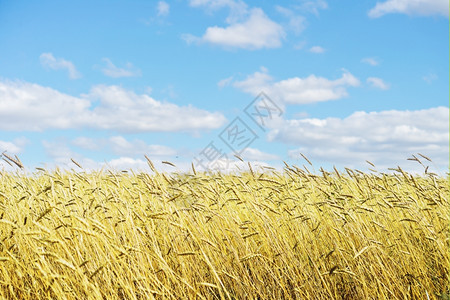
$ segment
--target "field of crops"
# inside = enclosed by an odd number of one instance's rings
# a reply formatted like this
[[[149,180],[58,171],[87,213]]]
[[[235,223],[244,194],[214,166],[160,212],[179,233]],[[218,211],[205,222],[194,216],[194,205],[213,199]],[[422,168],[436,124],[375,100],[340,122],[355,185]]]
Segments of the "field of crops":
[[[39,170],[32,174],[22,172],[0,172],[0,297],[10,299],[340,299],[449,299],[449,226],[448,179],[431,173],[412,176],[399,169],[389,174],[351,170],[315,173],[304,167],[286,166],[283,172],[252,170],[237,174],[207,174],[193,171],[189,174],[116,172],[52,171]]]

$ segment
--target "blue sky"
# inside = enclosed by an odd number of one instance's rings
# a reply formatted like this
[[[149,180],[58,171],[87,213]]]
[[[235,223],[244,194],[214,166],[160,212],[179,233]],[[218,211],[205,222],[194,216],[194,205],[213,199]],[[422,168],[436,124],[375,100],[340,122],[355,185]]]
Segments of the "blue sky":
[[[267,1],[213,0],[139,1],[20,1],[0,1],[0,151],[12,156],[17,155],[29,171],[39,167],[76,168],[71,157],[86,169],[102,168],[148,170],[144,153],[161,169],[171,171],[176,169],[160,161],[172,161],[178,170],[188,170],[193,161],[201,167],[243,168],[233,154],[238,153],[245,161],[280,168],[283,161],[300,166],[306,163],[299,153],[305,154],[316,166],[368,169],[367,159],[381,170],[399,165],[409,170],[421,170],[419,164],[406,160],[414,154],[420,153],[432,158],[434,171],[448,170],[449,144],[449,3],[445,0],[326,1],[322,0]],[[261,108],[264,103],[281,109],[271,114],[267,110],[261,127],[243,110],[248,106]],[[0,168],[12,169],[5,161],[0,161]]]

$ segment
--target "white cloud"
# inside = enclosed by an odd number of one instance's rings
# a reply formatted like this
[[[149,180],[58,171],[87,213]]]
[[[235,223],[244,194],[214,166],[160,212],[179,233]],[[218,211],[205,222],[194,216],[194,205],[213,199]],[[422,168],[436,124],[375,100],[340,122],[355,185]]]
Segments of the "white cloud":
[[[141,140],[134,140],[130,142],[121,136],[114,136],[108,139],[111,146],[112,151],[116,154],[123,155],[142,155],[163,156],[167,156],[176,155],[177,151],[169,147],[161,145],[149,145]]]
[[[230,11],[229,15],[225,21],[229,24],[237,22],[247,15],[248,15],[248,7],[246,3],[240,0],[190,0],[189,2],[192,7],[205,7],[210,14],[220,9],[224,8],[228,8]]]
[[[134,67],[131,63],[126,63],[125,68],[120,68],[116,66],[112,63],[110,59],[106,58],[101,59],[106,63],[106,66],[101,69],[102,73],[106,76],[114,78],[129,77],[134,77],[139,76],[141,75],[141,71],[135,68]]]
[[[305,1],[303,0],[300,5],[297,5],[297,8],[303,11],[306,11],[312,13],[317,16],[319,15],[319,10],[322,9],[327,9],[328,7],[328,5],[326,1],[322,0],[312,0],[308,1],[308,0]]]
[[[80,148],[87,150],[93,151],[97,151],[103,148],[104,146],[104,142],[103,141],[99,142],[100,141],[91,138],[85,137],[78,137],[72,141],[72,144]]]
[[[279,156],[272,154],[263,152],[258,149],[248,147],[242,152],[241,156],[244,160],[251,161],[264,161],[279,160],[280,158]]]
[[[409,15],[428,16],[432,15],[436,15],[449,16],[449,0],[388,0],[384,2],[377,2],[376,6],[369,11],[368,15],[372,18],[377,18],[390,13],[401,13]]]
[[[240,48],[252,50],[264,48],[275,48],[280,47],[285,36],[284,28],[268,18],[260,8],[254,8],[249,12],[249,16],[244,22],[233,22],[225,28],[216,26],[207,28],[205,34],[200,38],[196,38],[190,34],[182,36],[188,43],[194,41],[204,42],[229,48]]]
[[[170,172],[179,170],[161,163],[162,160],[171,160],[173,153],[168,153],[164,156],[160,153],[140,153],[131,149],[127,152],[128,143],[135,145],[142,146],[140,141],[129,142],[120,137],[116,137],[109,139],[94,140],[89,138],[85,138],[86,141],[99,142],[102,146],[98,148],[101,150],[105,147],[115,144],[120,148],[114,153],[123,152],[117,157],[101,162],[89,158],[73,150],[65,140],[47,141],[43,141],[42,143],[47,154],[51,160],[43,167],[51,169],[56,167],[66,169],[74,168],[78,170],[78,168],[70,159],[74,159],[77,163],[81,165],[84,170],[88,171],[104,169],[108,169],[118,171],[124,170],[143,171],[149,171],[149,167],[143,155],[146,155],[151,158],[157,170]],[[176,167],[180,167],[184,170],[188,170],[190,163],[181,163]],[[71,143],[74,144],[82,139],[77,139]],[[161,152],[162,148],[156,150]],[[152,145],[146,145],[151,148]],[[141,158],[135,157],[140,155]]]
[[[34,84],[23,82],[0,81],[0,130],[18,131],[23,130],[39,131],[49,128],[59,129],[82,128],[113,130],[124,132],[148,132],[153,131],[166,132],[171,131],[194,132],[201,130],[218,128],[224,124],[225,118],[221,113],[213,113],[190,106],[181,106],[171,103],[158,101],[145,94],[139,95],[131,91],[118,86],[110,86],[98,85],[93,87],[89,93],[77,98],[50,88]]]
[[[376,58],[370,57],[366,58],[364,58],[360,61],[367,64],[368,64],[372,66],[376,66],[379,65],[379,61]]]
[[[254,161],[248,160],[242,161],[235,159],[230,159],[232,158],[227,159],[223,158],[224,159],[219,159],[211,161],[206,167],[208,168],[206,169],[202,166],[195,166],[196,171],[209,171],[216,172],[220,171],[222,173],[232,173],[249,172],[249,162],[253,171],[258,172],[263,172],[266,166],[275,169],[267,163],[263,161]]]
[[[324,53],[325,51],[325,49],[323,47],[319,46],[314,46],[310,48],[309,51],[313,53],[318,53],[316,54]]]
[[[291,10],[281,6],[277,5],[276,10],[281,14],[288,18],[289,21],[287,27],[293,31],[297,36],[299,34],[305,29],[306,25],[306,18],[302,16],[296,14]]]
[[[55,58],[52,53],[42,53],[40,56],[40,61],[43,66],[50,69],[57,70],[64,69],[68,71],[69,77],[71,79],[76,79],[81,77],[81,75],[77,70],[73,63],[62,58]]]
[[[366,81],[372,86],[379,89],[384,90],[388,90],[390,87],[390,85],[386,83],[383,79],[375,77],[368,77]]]
[[[306,45],[306,41],[299,41],[301,42],[297,42],[294,46],[294,49],[299,50],[303,49]]]
[[[159,1],[157,5],[158,16],[167,16],[169,14],[170,10],[170,6],[167,2],[163,1]]]
[[[104,168],[111,169],[116,171],[125,170],[131,170],[134,172],[150,172],[150,168],[145,158],[144,159],[138,158],[134,158],[125,156],[121,156],[121,157],[110,160],[104,163],[98,165]],[[175,173],[185,172],[186,173],[192,173],[191,163],[185,162],[171,162],[175,164],[175,167],[162,163],[162,160],[159,160],[151,158],[153,164],[158,172]],[[171,161],[171,159],[167,157],[166,161]]]
[[[270,97],[279,99],[283,102],[290,104],[302,104],[334,100],[342,98],[348,95],[346,87],[355,87],[360,84],[359,80],[350,73],[345,70],[340,78],[333,80],[313,75],[303,78],[296,77],[290,78],[276,82],[274,82],[272,77],[268,73],[267,69],[263,68],[260,72],[256,72],[242,81],[237,81],[233,83],[234,86],[246,92],[256,95],[263,91]]]
[[[145,155],[160,156],[172,156],[177,154],[177,151],[169,147],[161,145],[149,145],[144,141],[137,139],[130,141],[122,136],[113,136],[109,138],[94,139],[86,137],[79,137],[73,140],[72,144],[86,150],[108,152],[109,150],[112,154],[123,156],[141,156]]]
[[[84,168],[90,170],[100,169],[100,165],[93,160],[85,157],[78,153],[74,151],[62,140],[55,141],[51,141],[43,140],[42,143],[46,153],[51,159],[51,161],[47,161],[43,167],[49,169],[57,167],[60,168],[77,168],[71,160],[74,159],[78,163]]]
[[[437,75],[433,73],[430,73],[422,77],[423,80],[429,84],[431,84],[433,81],[438,79],[438,76]]]
[[[0,81],[0,129],[5,130],[18,131],[25,130],[38,131],[47,128],[54,128],[63,129],[79,127],[83,121],[83,118],[89,110],[91,104],[89,100],[70,96],[59,92],[53,89],[35,84],[20,82]]]
[[[1,141],[0,139],[0,152],[4,152],[4,151],[12,153],[17,153],[20,151],[20,147],[11,142]]]
[[[148,169],[148,165],[146,161],[142,159],[138,159],[127,157],[121,157],[119,158],[111,160],[104,164],[116,171],[121,170],[126,170],[131,169],[135,171],[141,171],[146,170]]]
[[[17,168],[15,164],[10,162],[6,157],[2,156],[4,154],[14,158],[15,155],[17,155],[23,151],[25,147],[29,142],[26,138],[22,137],[20,138],[15,139],[12,141],[4,141],[0,140],[0,171],[4,170],[7,171],[12,171],[17,170]]]
[[[448,166],[449,140],[449,107],[437,107],[428,109],[412,111],[401,111],[395,110],[376,112],[356,112],[344,119],[336,118],[316,119],[312,118],[292,120],[286,120],[268,134],[269,139],[299,146],[301,147],[290,152],[291,157],[297,157],[300,151],[310,158],[324,162],[339,164],[351,167],[363,164],[365,160],[372,161],[380,167],[395,167],[399,162],[404,161],[412,154],[421,153],[430,157],[440,168]]]
[[[23,151],[26,144],[28,144],[28,140],[26,138],[22,137],[20,138],[15,139],[12,141],[4,141],[0,140],[0,155],[1,157],[1,153],[5,152],[9,154],[18,154]]]
[[[220,80],[217,84],[219,88],[222,88],[226,86],[230,85],[231,81],[232,83],[233,78],[231,75],[230,77]]]

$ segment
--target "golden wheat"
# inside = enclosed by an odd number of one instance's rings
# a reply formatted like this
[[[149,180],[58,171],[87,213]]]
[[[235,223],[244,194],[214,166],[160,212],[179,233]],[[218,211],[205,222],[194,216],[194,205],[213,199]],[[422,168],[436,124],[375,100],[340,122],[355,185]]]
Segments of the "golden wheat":
[[[399,168],[392,174],[379,173],[369,174],[354,170],[327,172],[321,168],[321,176],[288,164],[282,173],[272,171],[258,172],[249,165],[250,172],[237,174],[207,174],[193,170],[193,174],[169,174],[157,172],[151,161],[147,158],[154,175],[104,171],[100,172],[48,171],[40,169],[34,174],[0,172],[0,297],[10,299],[306,299],[449,299],[448,179],[429,174],[412,176]]]

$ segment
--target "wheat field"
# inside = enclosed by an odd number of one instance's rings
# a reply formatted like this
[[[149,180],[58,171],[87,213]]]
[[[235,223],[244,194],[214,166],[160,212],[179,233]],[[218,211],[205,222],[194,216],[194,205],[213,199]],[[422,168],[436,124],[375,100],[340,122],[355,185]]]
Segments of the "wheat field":
[[[389,174],[377,172],[367,173],[355,170],[310,172],[307,167],[286,166],[283,171],[250,169],[246,172],[231,174],[192,172],[188,174],[161,173],[154,169],[149,173],[100,171],[94,172],[40,169],[30,174],[23,171],[0,172],[0,297],[7,299],[416,299],[449,299],[449,231],[448,178],[431,173],[412,175],[398,169]]]

